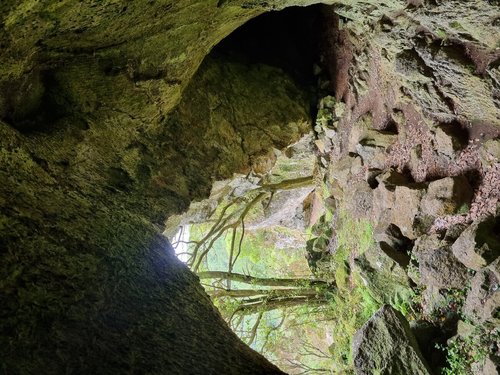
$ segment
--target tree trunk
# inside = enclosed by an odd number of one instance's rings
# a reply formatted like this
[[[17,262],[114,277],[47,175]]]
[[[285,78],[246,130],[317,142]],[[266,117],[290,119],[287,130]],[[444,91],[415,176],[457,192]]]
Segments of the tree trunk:
[[[206,271],[197,273],[197,276],[201,279],[225,279],[253,285],[276,287],[291,288],[306,288],[315,286],[322,287],[331,287],[332,285],[325,281],[321,280],[298,278],[262,278],[236,273],[232,273],[221,271]]]
[[[279,310],[300,306],[316,306],[326,304],[328,303],[328,299],[323,295],[318,295],[310,296],[306,295],[304,296],[290,297],[262,298],[247,301],[237,307],[232,316],[239,315],[251,315],[256,313],[272,311],[274,310],[281,309]]]

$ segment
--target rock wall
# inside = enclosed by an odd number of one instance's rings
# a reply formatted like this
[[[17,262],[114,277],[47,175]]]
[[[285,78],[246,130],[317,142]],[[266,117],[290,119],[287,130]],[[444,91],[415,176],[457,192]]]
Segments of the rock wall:
[[[322,102],[330,117],[324,115],[319,134],[323,144],[332,145],[321,156],[330,160],[327,175],[331,193],[353,217],[369,219],[373,223],[375,244],[351,263],[374,293],[386,301],[416,285],[423,317],[439,332],[425,341],[422,350],[434,372],[447,365],[441,352],[433,349],[435,343],[451,345],[450,353],[461,343],[476,340],[475,349],[484,351],[491,366],[499,368],[498,352],[496,348],[497,318],[493,312],[498,308],[498,266],[495,262],[498,256],[496,228],[498,224],[500,200],[500,159],[497,151],[500,141],[498,19],[498,3],[485,1],[422,1],[392,2],[381,4],[340,4],[330,15],[330,24],[335,26],[326,32],[325,60],[333,78],[330,86],[336,98],[325,97]],[[462,365],[475,374],[485,373],[482,362],[469,356],[472,350],[462,348],[459,356]],[[359,374],[374,371],[375,364],[355,363]],[[367,339],[363,354],[380,347],[378,341]],[[470,335],[463,329],[464,317],[473,322]],[[383,356],[376,354],[370,359],[383,361]],[[397,345],[386,352],[392,354],[398,349]]]
[[[193,77],[207,53],[223,38],[248,20],[264,12],[294,5],[308,5],[319,1],[198,0],[160,1],[35,1],[5,0],[0,3],[0,283],[2,298],[0,314],[0,361],[3,372],[94,373],[270,373],[279,371],[243,345],[227,328],[191,273],[175,259],[170,248],[160,235],[165,218],[187,207],[189,201],[208,194],[210,180],[244,168],[264,150],[255,147],[254,142],[280,146],[299,133],[307,108],[298,90],[283,72],[267,70],[272,77],[282,77],[279,106],[269,108],[267,100],[276,93],[251,79],[238,64],[207,62],[196,82]],[[396,131],[405,137],[390,165],[409,169],[413,179],[420,181],[441,177],[453,161],[461,165],[454,152],[461,146],[449,138],[449,126],[465,130],[468,140],[498,137],[498,12],[492,1],[395,1],[349,2],[330,14],[332,29],[327,29],[325,62],[330,68],[336,98],[346,103],[339,129],[351,129],[364,124],[377,130]],[[361,140],[351,131],[341,131],[335,151],[346,156]],[[292,131],[275,128],[270,136],[260,127],[269,120],[292,125]],[[220,143],[207,139],[197,145],[192,138],[213,130]],[[228,124],[237,119],[243,126],[250,116],[253,124],[244,131],[232,129]],[[251,106],[243,109],[240,95],[251,85],[256,85],[249,94]],[[240,85],[219,82],[221,72],[229,72]],[[429,145],[434,141],[450,146],[435,156]],[[224,98],[210,88],[235,93]],[[417,135],[421,151],[410,152]],[[237,138],[253,139],[251,144],[233,142]],[[365,158],[377,155],[365,147]],[[238,109],[232,114],[216,106]],[[468,171],[457,168],[456,176]],[[223,153],[213,156],[213,147]]]
[[[221,39],[249,19],[272,8],[280,8],[295,2],[266,3],[209,1],[72,2],[5,1],[1,3],[0,58],[0,287],[2,298],[0,313],[0,368],[7,373],[177,373],[210,374],[279,373],[278,369],[241,343],[215,310],[195,276],[176,259],[170,246],[161,235],[165,218],[186,208],[191,200],[207,195],[212,181],[249,167],[254,157],[272,147],[281,147],[299,137],[309,120],[309,100],[286,73],[275,67],[253,66],[209,58],[193,78],[207,52]],[[186,90],[185,100],[181,101],[181,92]]]

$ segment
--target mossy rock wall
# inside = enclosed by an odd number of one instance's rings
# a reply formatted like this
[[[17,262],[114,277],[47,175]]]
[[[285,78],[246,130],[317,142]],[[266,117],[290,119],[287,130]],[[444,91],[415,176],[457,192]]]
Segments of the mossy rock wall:
[[[279,373],[278,369],[247,347],[231,332],[204,292],[197,278],[175,256],[168,242],[160,235],[166,218],[185,209],[191,200],[207,196],[213,179],[229,177],[233,172],[248,170],[254,156],[298,139],[309,124],[309,102],[299,87],[280,69],[266,66],[254,67],[209,58],[198,70],[204,57],[218,41],[249,19],[274,7],[289,5],[284,2],[264,6],[247,2],[197,1],[108,1],[104,2],[84,1],[7,1],[1,3],[0,54],[0,286],[0,370],[10,374],[49,373],[90,373],[247,374]]]

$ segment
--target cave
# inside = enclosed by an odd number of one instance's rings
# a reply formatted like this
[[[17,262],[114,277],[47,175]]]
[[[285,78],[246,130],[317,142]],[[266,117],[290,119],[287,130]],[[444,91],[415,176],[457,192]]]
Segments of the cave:
[[[254,178],[276,174],[268,162],[277,155],[292,159],[296,142],[309,133],[313,166],[306,182],[317,184],[302,206],[318,208],[302,215],[315,223],[308,229],[310,258],[336,292],[327,302],[337,310],[337,318],[318,323],[336,332],[321,371],[370,373],[390,365],[393,373],[430,373],[464,367],[474,375],[499,367],[495,328],[498,324],[498,236],[490,222],[497,223],[500,181],[497,23],[494,3],[477,0],[477,7],[458,1],[339,2],[308,0],[214,0],[79,2],[7,0],[0,3],[0,370],[7,374],[55,373],[108,374],[271,374],[284,372],[232,332],[192,269],[178,259],[164,233],[167,223],[210,195],[213,184],[237,174]],[[448,345],[448,357],[418,346],[425,342],[445,343],[443,333],[458,333]],[[401,353],[400,360],[377,351],[376,340],[386,340],[388,347]],[[381,323],[400,322],[391,337],[377,335]],[[259,186],[275,193],[284,187],[271,179]],[[478,343],[486,354],[476,361],[470,343]],[[404,255],[403,267],[386,254]],[[292,372],[313,370],[295,362]],[[262,202],[265,209],[275,204],[270,197]],[[406,319],[415,319],[411,330]],[[450,357],[458,349],[461,358]],[[397,236],[386,229],[398,228]]]

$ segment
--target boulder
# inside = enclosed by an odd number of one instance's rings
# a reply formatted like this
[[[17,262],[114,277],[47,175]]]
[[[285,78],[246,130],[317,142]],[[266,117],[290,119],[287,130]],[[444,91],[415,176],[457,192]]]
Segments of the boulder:
[[[373,200],[372,217],[374,221],[378,223],[378,232],[382,233],[391,223],[398,227],[405,237],[415,238],[416,234],[413,228],[417,217],[419,213],[420,199],[424,192],[425,184],[415,184],[409,181],[407,177],[393,170],[377,175],[372,183],[376,187],[373,191],[374,196]],[[404,228],[400,227],[404,224]]]
[[[334,190],[334,195],[342,195],[342,192],[350,188],[351,177],[362,171],[362,161],[360,157],[356,155],[356,156],[347,155],[343,157],[335,163],[330,163],[330,169],[331,183]]]
[[[500,324],[500,259],[499,259],[477,273],[471,280],[471,289],[467,295],[463,310],[466,316],[473,322],[481,324],[487,322],[497,326]]]
[[[355,268],[365,283],[378,299],[384,301],[389,301],[397,295],[403,299],[409,298],[411,291],[409,284],[409,280],[404,268],[399,262],[400,260],[396,254],[399,253],[384,243],[376,243],[367,250],[354,261]],[[403,264],[406,260],[407,259],[403,259]]]
[[[473,363],[471,366],[471,370],[473,375],[500,375],[500,365],[498,359],[492,356],[488,356],[483,359]]]
[[[420,214],[420,203],[425,191],[425,187],[418,184],[410,184],[406,186],[396,186],[395,191],[395,197],[394,206],[392,210],[392,223],[399,227],[403,235],[411,239],[415,239],[419,234],[419,232],[415,230],[416,219]]]
[[[384,229],[389,224],[392,217],[391,210],[394,204],[394,191],[389,188],[385,183],[381,183],[373,191],[373,198],[372,215],[375,222],[383,224]]]
[[[434,217],[449,215],[459,213],[459,211],[466,209],[468,210],[472,198],[473,192],[467,179],[463,176],[455,176],[453,177],[447,177],[431,182],[428,186],[427,192],[423,198],[421,204],[421,210],[422,214]]]
[[[474,223],[462,232],[462,233],[455,242],[452,247],[453,254],[467,267],[476,271],[488,265],[500,256],[500,219],[497,217],[489,217],[482,221]]]
[[[440,153],[445,155],[451,158],[453,158],[457,152],[465,146],[464,140],[460,137],[458,133],[454,131],[453,127],[449,126],[441,126],[436,129],[435,134],[435,142],[436,148]]]
[[[428,285],[422,293],[422,314],[429,316],[436,316],[440,314],[440,312],[446,310],[449,302],[444,295],[440,292],[439,288],[433,287],[432,285]]]
[[[359,182],[352,185],[350,189],[345,192],[344,195],[345,203],[351,215],[356,218],[366,218],[370,216],[372,211],[374,196],[373,191],[370,187],[367,182],[363,180]]]
[[[419,349],[417,341],[410,328],[409,324],[402,314],[389,305],[385,305],[375,313],[363,327],[357,331],[353,339],[353,355],[355,370],[358,375],[369,375],[378,374],[382,375],[397,374],[408,374],[417,375],[432,374]]]
[[[414,257],[418,262],[418,279],[414,281],[418,284],[440,288],[464,288],[467,282],[470,278],[467,268],[453,256],[450,245],[440,240],[438,234],[420,236],[416,241],[412,253]]]
[[[365,164],[373,168],[382,168],[385,166],[386,158],[386,154],[385,149],[378,146],[373,145],[369,144],[358,143],[355,147],[356,153],[361,156]]]
[[[484,143],[484,144],[480,151],[480,159],[483,166],[490,166],[496,163],[500,160],[500,139],[491,139]]]

